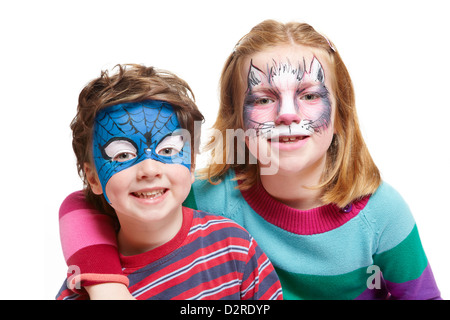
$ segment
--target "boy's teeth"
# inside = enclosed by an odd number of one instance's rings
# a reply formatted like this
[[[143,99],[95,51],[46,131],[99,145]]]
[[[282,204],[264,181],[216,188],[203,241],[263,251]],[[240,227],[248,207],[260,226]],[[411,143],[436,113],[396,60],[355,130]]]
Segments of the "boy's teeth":
[[[164,192],[164,190],[162,189],[160,190],[145,192],[135,192],[134,195],[140,198],[151,199],[151,198],[155,198],[162,195]]]

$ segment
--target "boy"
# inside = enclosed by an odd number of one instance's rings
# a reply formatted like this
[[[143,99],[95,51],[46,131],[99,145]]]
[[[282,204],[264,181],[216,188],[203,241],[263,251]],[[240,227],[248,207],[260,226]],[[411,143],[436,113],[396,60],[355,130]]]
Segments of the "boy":
[[[71,125],[73,132],[73,146],[77,159],[78,171],[84,182],[85,196],[93,207],[116,218],[118,248],[121,255],[121,263],[124,275],[117,278],[117,282],[127,284],[133,298],[140,299],[282,299],[280,283],[272,265],[251,236],[242,228],[230,220],[203,212],[181,207],[189,193],[191,184],[194,180],[194,159],[201,133],[194,129],[194,122],[204,120],[189,94],[193,95],[187,83],[172,74],[138,65],[119,66],[117,74],[110,76],[106,71],[86,86],[80,94],[77,114]],[[95,284],[102,283],[101,275],[89,273],[89,268],[70,266],[70,270],[78,271],[62,287],[56,299],[86,299],[95,292]],[[81,283],[88,290],[74,290]],[[78,218],[82,224],[83,215],[79,213]],[[81,240],[73,247],[80,247]],[[83,254],[89,255],[88,247]],[[72,253],[65,252],[66,257]]]

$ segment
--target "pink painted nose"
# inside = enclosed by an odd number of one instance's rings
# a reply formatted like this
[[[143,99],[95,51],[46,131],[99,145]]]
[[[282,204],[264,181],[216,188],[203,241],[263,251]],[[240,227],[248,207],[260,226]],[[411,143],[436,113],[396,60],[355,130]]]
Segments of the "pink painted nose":
[[[301,119],[300,118],[297,114],[282,114],[275,120],[275,124],[278,125],[284,124],[285,125],[289,125],[293,122],[300,123]]]

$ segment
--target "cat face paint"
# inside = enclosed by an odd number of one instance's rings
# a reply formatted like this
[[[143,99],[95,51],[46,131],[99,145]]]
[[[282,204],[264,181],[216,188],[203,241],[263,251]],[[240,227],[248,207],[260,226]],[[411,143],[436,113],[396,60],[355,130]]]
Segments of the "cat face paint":
[[[142,102],[118,104],[102,110],[96,116],[94,129],[93,148],[94,161],[98,176],[102,186],[105,198],[109,202],[105,190],[106,185],[110,178],[116,173],[126,169],[146,159],[151,159],[168,164],[180,164],[191,170],[191,152],[189,139],[183,136],[184,131],[181,127],[171,105],[165,102],[151,100]]]
[[[318,59],[314,56],[308,68],[305,61],[294,66],[289,62],[278,63],[274,61],[272,66],[267,65],[265,72],[255,67],[251,61],[248,76],[248,86],[244,102],[244,122],[247,129],[255,129],[257,135],[271,140],[288,139],[301,139],[326,129],[331,123],[331,101],[328,89],[325,84],[325,77],[324,70]]]

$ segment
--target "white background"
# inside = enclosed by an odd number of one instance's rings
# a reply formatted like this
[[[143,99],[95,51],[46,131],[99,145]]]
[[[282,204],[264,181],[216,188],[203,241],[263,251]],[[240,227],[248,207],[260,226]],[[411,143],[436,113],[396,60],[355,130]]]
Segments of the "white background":
[[[205,128],[210,127],[215,118],[218,107],[218,82],[223,63],[238,40],[256,24],[269,18],[287,22],[292,20],[310,23],[334,42],[348,68],[354,82],[361,127],[368,146],[385,179],[399,191],[410,205],[418,225],[423,244],[444,298],[450,298],[450,260],[449,256],[450,190],[449,119],[450,25],[445,1],[432,0],[424,1],[316,1],[307,0],[240,1],[44,1],[2,1],[0,5],[0,81],[1,203],[0,262],[1,268],[0,299],[53,299],[64,279],[66,270],[59,243],[58,208],[67,194],[81,188],[71,144],[70,122],[74,116],[79,92],[88,81],[99,75],[101,69],[109,68],[118,63],[141,63],[173,71],[188,82],[196,94],[197,102],[207,120]]]

